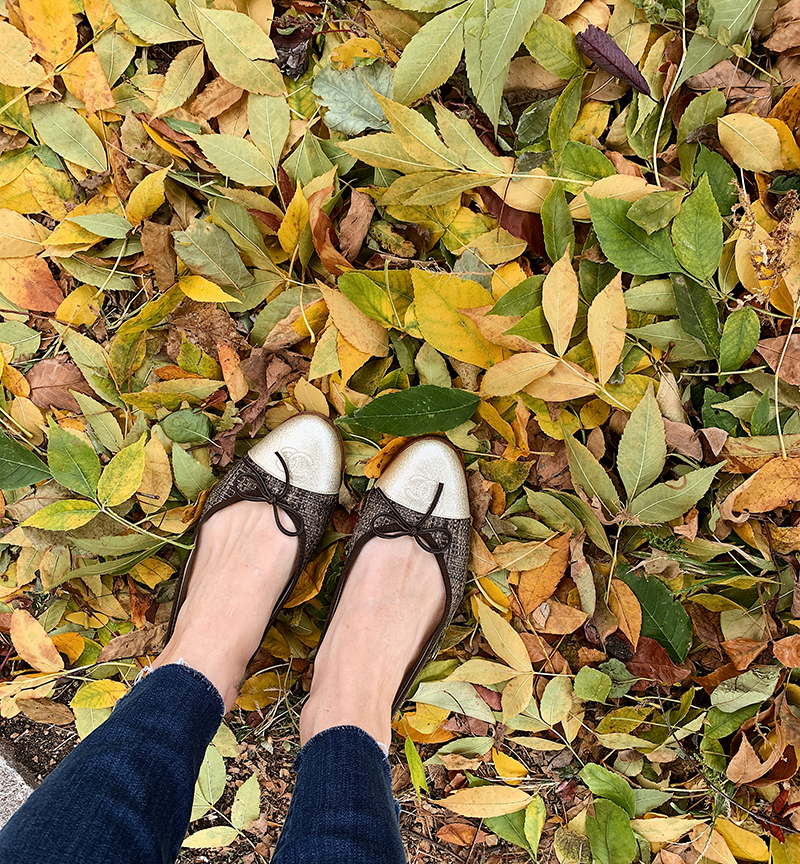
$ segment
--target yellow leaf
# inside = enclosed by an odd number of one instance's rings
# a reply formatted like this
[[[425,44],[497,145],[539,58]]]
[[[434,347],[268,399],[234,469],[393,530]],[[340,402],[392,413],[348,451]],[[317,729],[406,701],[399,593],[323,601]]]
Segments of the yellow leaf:
[[[324,416],[329,416],[329,410],[328,403],[323,393],[317,388],[304,379],[299,379],[296,384],[294,390],[294,397],[300,404],[304,411],[308,411],[320,414]]]
[[[587,322],[588,337],[592,347],[598,371],[599,384],[603,385],[609,380],[619,361],[625,342],[625,329],[627,325],[627,312],[622,288],[621,273],[617,275],[595,298],[588,311]]]
[[[389,343],[387,331],[378,323],[366,315],[340,291],[317,282],[334,323],[343,337],[359,351],[375,356],[383,357],[387,356]]]
[[[11,614],[10,635],[13,646],[20,657],[31,666],[41,672],[50,673],[64,669],[64,662],[52,640],[47,634],[41,624],[27,611],[16,609]]]
[[[503,359],[503,350],[484,338],[474,322],[459,311],[484,306],[492,302],[491,295],[477,283],[447,274],[434,274],[416,269],[411,272],[414,289],[414,304],[419,325],[425,339],[432,347],[454,358],[486,369]]]
[[[594,399],[580,407],[580,420],[584,429],[593,429],[598,427],[605,423],[610,414],[610,407],[605,403],[598,399]]]
[[[178,280],[178,285],[185,295],[198,302],[228,302],[241,303],[241,299],[227,293],[215,283],[199,275],[183,275]]]
[[[763,839],[757,835],[738,826],[730,820],[723,818],[718,818],[714,824],[715,829],[725,840],[730,850],[737,859],[753,862],[769,862],[769,850]]]
[[[334,542],[325,549],[307,564],[301,575],[290,596],[284,604],[284,608],[293,608],[301,605],[316,596],[321,589],[327,569],[337,549],[337,544]]]
[[[492,758],[498,777],[510,785],[518,785],[528,774],[528,770],[522,763],[515,759],[492,747]]]
[[[279,228],[277,233],[279,242],[282,248],[287,254],[291,254],[299,244],[302,235],[309,222],[309,209],[307,201],[299,184],[297,188]]]
[[[90,326],[98,319],[104,298],[104,294],[94,287],[89,285],[79,285],[63,300],[56,311],[56,319],[72,326],[78,327],[83,325]]]
[[[497,268],[492,275],[491,288],[493,298],[497,300],[512,288],[519,284],[527,278],[526,273],[518,262],[514,261],[503,265]]]
[[[451,681],[465,681],[487,687],[507,681],[519,676],[517,671],[501,664],[479,658],[475,658],[467,661],[457,668],[446,680]]]
[[[16,27],[6,21],[0,21],[0,40],[2,40],[2,50],[0,54],[0,82],[9,86],[22,87],[38,85],[40,81],[46,80],[44,69],[37,63],[30,60],[35,52],[30,40]]]
[[[525,388],[525,392],[534,397],[548,401],[565,401],[591,395],[598,391],[598,387],[591,375],[577,365],[562,359],[551,371],[541,378],[533,382]]]
[[[336,341],[337,347],[337,354],[341,373],[342,383],[345,384],[349,381],[350,377],[370,359],[371,355],[365,352],[360,351],[348,342],[341,333],[337,333]]]
[[[246,680],[242,686],[235,704],[246,711],[252,711],[260,709],[276,701],[281,695],[281,681],[277,674],[273,672],[257,673]]]
[[[142,121],[142,126],[147,134],[156,144],[167,152],[181,160],[186,160],[186,155],[166,138],[146,123]]]
[[[124,448],[114,456],[105,468],[98,483],[97,494],[98,499],[104,506],[113,507],[126,501],[135,494],[141,483],[145,467],[145,458],[144,449],[146,436],[142,435],[136,443]]]
[[[127,686],[121,682],[108,679],[102,679],[84,684],[76,693],[70,703],[71,708],[90,708],[95,709],[110,708],[116,705],[117,701],[128,692]]]
[[[606,384],[605,388],[598,393],[599,397],[615,408],[622,408],[628,411],[633,411],[647,392],[648,387],[653,384],[653,379],[642,375],[628,374],[622,384]]]
[[[481,395],[486,396],[505,396],[514,394],[522,390],[534,380],[543,376],[556,366],[558,359],[541,350],[519,353],[492,366],[485,374],[481,387]]]
[[[93,51],[87,51],[75,57],[61,74],[63,82],[70,92],[84,103],[86,110],[89,115],[101,110],[114,108],[116,104],[113,94],[110,88],[98,56]]]
[[[553,182],[542,169],[536,168],[521,179],[502,179],[493,184],[490,188],[500,196],[506,203],[510,207],[528,212],[540,213],[543,203],[553,186]]]
[[[384,50],[375,39],[364,37],[357,37],[350,39],[341,45],[337,46],[331,53],[330,57],[333,62],[341,64],[343,68],[348,69],[352,68],[356,59],[367,59],[372,60],[384,58]]]
[[[165,168],[147,175],[131,193],[126,210],[126,216],[131,224],[135,226],[155,213],[165,201],[165,194],[164,185],[169,169]]]
[[[137,498],[145,513],[149,514],[159,510],[168,498],[172,488],[172,476],[169,459],[163,444],[154,434],[144,447],[145,464],[141,482],[136,492]]]
[[[655,818],[631,819],[631,827],[639,836],[651,843],[664,843],[675,842],[693,828],[698,826],[707,827],[695,819],[680,817],[663,817],[659,816]]]
[[[781,140],[777,131],[764,119],[753,114],[737,113],[718,118],[718,133],[720,142],[737,165],[745,170],[763,173],[768,173],[779,170],[784,167],[781,151]]]
[[[132,569],[131,574],[134,579],[143,583],[152,589],[159,583],[168,579],[172,576],[175,571],[171,565],[159,558],[155,557],[151,557],[139,563]]]
[[[74,664],[81,655],[85,647],[85,640],[83,636],[75,632],[63,632],[52,637],[52,641],[59,653],[65,654],[70,662]]]
[[[559,356],[563,356],[568,348],[578,309],[578,280],[571,263],[569,248],[559,261],[554,264],[544,281],[542,289],[542,309],[552,332],[554,349]]]
[[[71,58],[75,51],[77,43],[77,30],[73,15],[72,4],[67,0],[20,0],[18,7],[28,35],[36,53],[39,57],[54,65],[63,63]]]
[[[37,511],[22,523],[22,527],[34,527],[47,530],[62,531],[67,531],[83,526],[93,519],[99,512],[98,506],[93,502],[81,499],[68,499],[56,501]]]
[[[480,623],[485,638],[496,655],[502,659],[518,672],[530,672],[532,668],[530,658],[524,643],[515,629],[497,613],[481,602],[477,604]]]
[[[515,444],[515,437],[513,427],[506,421],[501,416],[495,407],[488,402],[482,401],[478,406],[477,411],[478,415],[484,420],[510,444]]]
[[[5,208],[0,210],[0,258],[12,258],[33,256],[41,252],[43,247],[40,241],[40,236],[33,222],[16,212]]]
[[[482,818],[506,815],[524,809],[531,800],[531,796],[521,790],[507,786],[491,785],[458,790],[447,798],[439,800],[436,803],[462,816]]]
[[[526,710],[533,697],[533,673],[517,676],[508,682],[503,691],[501,700],[502,714],[502,721],[506,723]]]
[[[600,179],[581,191],[569,204],[570,216],[577,221],[592,221],[585,195],[589,193],[596,198],[608,198],[630,202],[634,202],[650,192],[659,191],[659,186],[650,186],[644,178],[628,175],[614,175]]]

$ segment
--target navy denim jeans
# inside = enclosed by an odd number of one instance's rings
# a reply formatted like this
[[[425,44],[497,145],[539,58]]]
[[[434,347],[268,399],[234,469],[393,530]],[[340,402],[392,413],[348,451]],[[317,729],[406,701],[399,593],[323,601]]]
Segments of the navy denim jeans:
[[[82,741],[54,770],[0,832],[0,864],[173,864],[189,824],[194,785],[207,747],[218,727],[225,708],[218,692],[204,676],[187,666],[169,665],[154,670],[121,699],[110,718]],[[396,804],[391,794],[391,776],[387,760],[374,739],[358,727],[344,726],[327,730],[308,741],[296,759],[296,788],[272,864],[405,864]]]

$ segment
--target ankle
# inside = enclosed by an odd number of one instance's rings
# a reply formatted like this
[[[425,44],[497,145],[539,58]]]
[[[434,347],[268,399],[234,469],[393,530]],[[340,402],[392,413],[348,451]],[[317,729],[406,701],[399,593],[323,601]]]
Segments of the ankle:
[[[342,726],[355,726],[365,731],[379,743],[387,747],[391,740],[391,707],[377,705],[372,700],[356,701],[338,692],[335,697],[330,698],[321,693],[316,693],[312,691],[302,710],[300,718],[300,733],[301,745],[306,744],[311,738],[331,728]]]

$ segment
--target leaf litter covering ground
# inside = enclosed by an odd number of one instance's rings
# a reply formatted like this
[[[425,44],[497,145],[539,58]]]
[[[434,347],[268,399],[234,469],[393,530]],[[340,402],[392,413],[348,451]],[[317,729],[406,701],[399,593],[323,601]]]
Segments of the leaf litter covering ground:
[[[442,433],[465,453],[474,526],[467,596],[437,659],[427,666],[396,726],[396,791],[417,815],[417,859],[596,861],[600,864],[799,861],[800,690],[790,672],[800,664],[800,335],[797,331],[800,288],[800,5],[799,1],[567,0],[405,0],[274,5],[262,0],[20,0],[5,5],[0,60],[0,453],[4,530],[0,584],[0,708],[4,722],[74,726],[80,739],[104,720],[163,636],[180,565],[209,487],[238,454],[297,410],[334,417],[347,443],[346,483],[324,544],[256,658],[236,707],[205,758],[187,845],[211,860],[267,860],[276,777],[242,758],[243,748],[289,745],[333,584],[364,492],[408,436]]]

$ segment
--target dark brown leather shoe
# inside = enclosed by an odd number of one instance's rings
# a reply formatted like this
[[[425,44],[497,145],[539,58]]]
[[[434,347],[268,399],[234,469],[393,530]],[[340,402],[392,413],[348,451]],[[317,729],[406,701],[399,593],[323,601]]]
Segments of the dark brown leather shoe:
[[[336,587],[323,637],[337,609],[347,579],[359,554],[367,542],[374,537],[386,538],[413,537],[422,549],[435,556],[443,579],[446,595],[444,614],[416,660],[404,677],[393,703],[392,716],[397,712],[425,663],[436,654],[450,622],[461,602],[466,580],[470,541],[470,515],[467,485],[461,454],[441,438],[425,437],[414,441],[398,453],[369,492],[352,536],[343,570]]]

